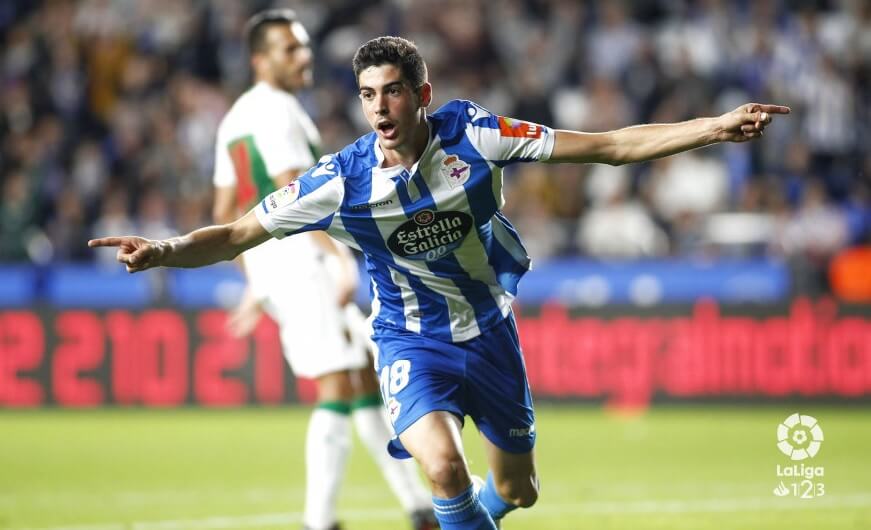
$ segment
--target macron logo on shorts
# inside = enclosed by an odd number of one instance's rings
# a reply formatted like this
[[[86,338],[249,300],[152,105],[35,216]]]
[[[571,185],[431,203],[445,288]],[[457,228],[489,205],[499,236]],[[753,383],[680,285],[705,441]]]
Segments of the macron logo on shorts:
[[[527,428],[515,428],[509,429],[509,437],[514,438],[523,438],[532,436],[535,432],[535,428],[534,424]]]

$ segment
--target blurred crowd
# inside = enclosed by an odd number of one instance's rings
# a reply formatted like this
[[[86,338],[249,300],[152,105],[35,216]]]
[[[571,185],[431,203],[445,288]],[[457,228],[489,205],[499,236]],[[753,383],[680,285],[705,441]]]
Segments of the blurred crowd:
[[[793,114],[770,127],[762,141],[713,147],[646,164],[624,166],[519,164],[506,170],[506,212],[521,232],[534,259],[578,255],[606,258],[780,256],[793,262],[813,289],[826,263],[842,249],[871,242],[871,4],[865,0],[633,0],[374,0],[270,1],[204,0],[3,0],[0,15],[0,261],[41,263],[96,259],[84,242],[94,235],[133,233],[162,238],[210,223],[214,133],[223,114],[251,80],[241,31],[248,16],[262,7],[294,7],[312,35],[316,59],[315,87],[299,96],[320,127],[326,152],[337,150],[366,131],[349,62],[358,45],[377,35],[398,34],[414,40],[424,53],[435,90],[435,107],[453,98],[473,99],[493,112],[568,129],[603,131],[643,122],[668,122],[719,114],[750,100],[790,105]]]

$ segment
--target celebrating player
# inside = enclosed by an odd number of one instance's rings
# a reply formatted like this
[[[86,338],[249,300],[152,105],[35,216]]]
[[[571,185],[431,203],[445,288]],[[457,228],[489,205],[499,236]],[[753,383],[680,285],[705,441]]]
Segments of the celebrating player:
[[[511,307],[518,281],[530,265],[529,258],[515,230],[502,214],[502,168],[514,162],[596,162],[616,165],[653,159],[724,141],[740,142],[760,137],[774,114],[788,113],[787,107],[749,103],[721,116],[671,124],[643,125],[597,134],[560,130],[499,116],[469,101],[451,101],[429,117],[425,111],[433,98],[425,64],[413,43],[399,37],[381,37],[363,44],[352,61],[364,114],[373,131],[334,155],[327,156],[296,181],[269,195],[248,213],[232,223],[203,228],[181,237],[157,241],[131,236],[92,240],[90,246],[118,246],[118,259],[131,273],[158,266],[195,267],[230,258],[267,240],[319,229],[364,253],[372,281],[373,329],[382,394],[397,436],[388,447],[395,456],[413,455],[432,484],[434,510],[443,529],[471,530],[493,529],[509,511],[536,503],[539,486],[533,451],[536,435],[533,408]],[[460,432],[466,415],[472,418],[481,432],[490,470],[484,486],[476,492],[464,456]]]
[[[428,492],[419,479],[415,465],[394,460],[383,449],[392,434],[379,398],[378,384],[367,350],[366,326],[360,310],[350,301],[358,281],[356,263],[349,250],[322,232],[313,232],[285,241],[272,240],[242,253],[249,288],[243,301],[231,317],[231,327],[236,334],[245,335],[252,331],[261,315],[261,307],[278,323],[283,351],[295,375],[316,379],[318,400],[309,422],[306,444],[306,499],[303,520],[306,529],[319,530],[338,528],[336,512],[337,496],[351,444],[351,420],[405,509],[409,512],[414,530],[429,530],[436,527]],[[293,94],[311,83],[311,53],[306,32],[290,10],[270,10],[257,14],[247,23],[247,40],[256,84],[236,101],[219,126],[216,150],[214,217],[218,223],[230,222],[279,188],[289,184],[316,162],[321,139],[315,126]],[[326,264],[334,264],[332,276]]]

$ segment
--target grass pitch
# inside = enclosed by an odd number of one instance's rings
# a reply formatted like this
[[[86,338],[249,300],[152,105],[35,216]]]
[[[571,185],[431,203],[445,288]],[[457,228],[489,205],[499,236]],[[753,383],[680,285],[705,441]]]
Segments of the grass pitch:
[[[538,406],[538,454],[543,496],[534,508],[513,513],[504,523],[505,530],[656,529],[871,529],[871,413],[868,409],[778,405],[761,407],[666,406],[632,418],[610,414],[595,406]],[[170,530],[299,529],[303,497],[303,449],[308,408],[196,410],[0,411],[0,528],[56,530]],[[342,495],[340,514],[347,530],[406,530],[407,523],[363,446],[356,444]],[[823,467],[824,496],[801,500],[792,494],[779,497],[772,492],[781,480],[790,488],[791,477],[777,477],[776,467],[793,465],[776,447],[776,426],[795,410],[817,417],[826,435],[819,454],[804,464]],[[476,431],[469,422],[464,436],[472,470],[483,475],[486,470]]]

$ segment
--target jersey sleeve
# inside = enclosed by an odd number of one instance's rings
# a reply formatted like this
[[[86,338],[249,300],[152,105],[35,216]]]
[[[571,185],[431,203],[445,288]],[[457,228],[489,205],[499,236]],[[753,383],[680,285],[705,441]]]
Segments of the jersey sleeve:
[[[258,125],[256,135],[256,141],[261,153],[268,175],[274,176],[289,170],[302,170],[312,167],[316,162],[308,142],[306,133],[290,107],[286,107]]]
[[[324,156],[317,165],[290,184],[268,195],[254,208],[255,214],[261,224],[270,234],[279,239],[289,235],[314,230],[326,230],[331,224],[342,203],[344,195],[344,184],[339,172],[339,166],[332,156]]]
[[[467,102],[466,115],[468,119],[465,132],[482,156],[495,163],[506,164],[516,162],[547,161],[550,157],[554,146],[554,132],[551,128],[538,124],[494,114],[471,102]]]
[[[213,185],[216,187],[231,187],[237,185],[237,177],[230,153],[229,148],[229,143],[227,137],[226,128],[222,122],[218,130],[215,146],[215,164],[213,176]]]

